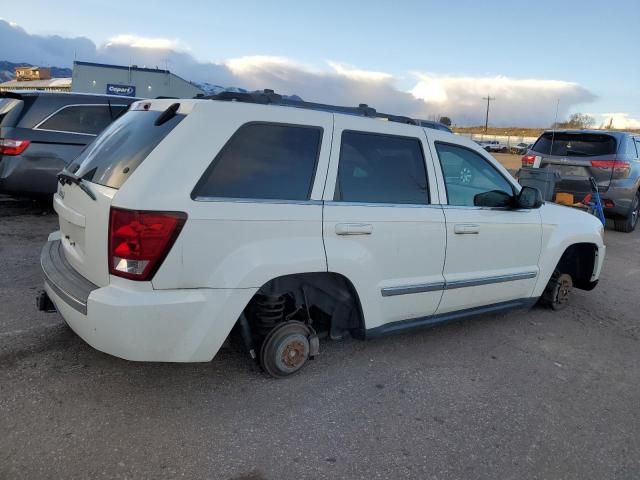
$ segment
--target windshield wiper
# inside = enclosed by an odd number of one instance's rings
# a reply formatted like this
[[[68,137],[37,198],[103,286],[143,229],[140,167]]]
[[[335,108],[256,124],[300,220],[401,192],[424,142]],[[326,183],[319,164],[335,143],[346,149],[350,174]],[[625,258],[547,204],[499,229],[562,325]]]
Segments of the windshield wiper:
[[[96,201],[97,198],[90,188],[83,182],[82,178],[69,171],[66,168],[58,174],[57,177],[60,184],[64,186],[66,184],[75,184],[83,191],[93,200]]]

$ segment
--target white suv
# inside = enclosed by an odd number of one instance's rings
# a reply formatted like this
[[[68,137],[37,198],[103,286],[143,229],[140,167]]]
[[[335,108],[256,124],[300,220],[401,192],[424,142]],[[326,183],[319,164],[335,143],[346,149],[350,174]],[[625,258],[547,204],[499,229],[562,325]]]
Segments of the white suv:
[[[95,348],[118,357],[141,361],[195,362],[210,361],[233,330],[269,375],[284,376],[294,372],[318,352],[318,338],[324,333],[333,340],[348,335],[364,338],[507,309],[532,306],[539,298],[556,309],[565,306],[572,285],[589,291],[596,285],[605,254],[602,226],[596,218],[569,208],[543,203],[538,190],[519,186],[505,169],[474,142],[449,133],[418,126],[409,118],[381,114],[365,105],[351,108],[287,101],[267,90],[262,94],[222,94],[210,99],[140,101],[106,129],[61,176],[54,202],[61,228],[50,236],[41,256],[46,288],[40,299],[41,308],[54,305],[74,331]]]

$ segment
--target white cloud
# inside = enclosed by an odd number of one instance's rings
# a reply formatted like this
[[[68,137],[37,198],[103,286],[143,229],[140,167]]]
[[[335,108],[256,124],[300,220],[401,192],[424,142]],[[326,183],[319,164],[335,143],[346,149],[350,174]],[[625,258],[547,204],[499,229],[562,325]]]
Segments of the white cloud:
[[[554,121],[556,106],[559,98],[558,118],[563,119],[571,109],[580,104],[593,101],[596,97],[585,88],[576,83],[556,80],[526,79],[516,79],[503,76],[483,77],[460,76],[456,77],[417,73],[418,82],[411,91],[414,96],[423,100],[433,109],[446,114],[458,123],[475,124],[484,123],[484,114],[486,110],[486,102],[483,98],[488,95],[496,99],[491,103],[490,114],[490,123],[494,125],[543,126],[549,125]]]
[[[355,81],[374,82],[395,82],[394,76],[388,73],[375,71],[370,71],[359,69],[337,62],[329,61],[328,65],[339,75]]]
[[[179,41],[172,39],[143,37],[130,34],[121,34],[111,38],[107,41],[106,46],[119,45],[129,46],[133,48],[152,49],[177,50],[185,50],[186,48],[182,47]]]
[[[640,129],[640,118],[632,118],[628,113],[620,112],[616,112],[612,113],[590,114],[596,118],[596,124],[604,128],[608,128],[611,123],[611,128],[622,129]]]
[[[70,38],[29,34],[20,27],[0,19],[0,59],[16,62],[34,62],[63,67],[71,66],[73,59],[126,65],[132,63],[140,65],[164,67],[189,80],[227,86],[243,87],[252,90],[270,88],[285,94],[299,94],[304,100],[342,105],[355,105],[366,103],[381,111],[420,118],[446,115],[459,125],[477,125],[483,123],[486,104],[481,98],[489,94],[497,99],[491,104],[490,121],[491,125],[546,127],[553,122],[558,97],[560,101],[558,118],[563,119],[596,97],[579,84],[557,80],[517,79],[501,76],[446,76],[415,72],[412,77],[402,78],[403,84],[413,77],[416,83],[407,91],[400,89],[400,76],[385,72],[366,70],[335,61],[329,61],[322,67],[312,66],[284,57],[263,55],[232,58],[219,63],[198,61],[179,40],[164,38],[147,38],[132,34],[116,35],[104,44],[98,46],[87,37]],[[633,125],[636,120],[617,113],[613,124]]]

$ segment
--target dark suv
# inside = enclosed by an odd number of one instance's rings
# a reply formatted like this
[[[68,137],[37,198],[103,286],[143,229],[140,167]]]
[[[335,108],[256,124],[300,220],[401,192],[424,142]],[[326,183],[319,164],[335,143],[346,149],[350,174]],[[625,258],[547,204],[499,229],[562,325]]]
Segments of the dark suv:
[[[0,192],[14,195],[37,196],[49,195],[55,192],[57,187],[56,174],[77,157],[83,148],[137,98],[73,93],[41,92],[17,93],[5,92],[0,94]]]
[[[640,216],[640,135],[622,132],[602,130],[557,130],[544,132],[522,159],[522,167],[532,167],[536,161],[536,157],[541,157],[539,167],[557,172],[560,176],[555,191],[573,194],[575,202],[583,201],[590,192],[590,176],[596,180],[603,203],[605,216],[614,220],[616,230],[626,232],[634,231]]]

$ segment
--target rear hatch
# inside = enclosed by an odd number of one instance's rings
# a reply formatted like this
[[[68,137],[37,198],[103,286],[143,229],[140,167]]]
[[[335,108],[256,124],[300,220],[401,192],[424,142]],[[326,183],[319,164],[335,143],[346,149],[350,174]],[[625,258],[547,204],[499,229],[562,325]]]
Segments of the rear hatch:
[[[589,177],[593,177],[597,183],[600,191],[605,192],[608,188],[614,172],[618,142],[614,136],[604,133],[582,132],[545,132],[534,144],[530,153],[542,157],[540,167],[554,171],[559,174],[560,179],[556,185],[556,191],[574,194],[576,202],[582,199],[590,191]]]
[[[114,196],[150,153],[185,116],[174,111],[168,116],[164,110],[151,110],[149,102],[137,102],[132,108],[103,131],[65,171],[54,195],[54,207],[59,216],[61,238],[66,259],[80,274],[98,286],[106,286],[109,282],[108,245],[110,208]]]

